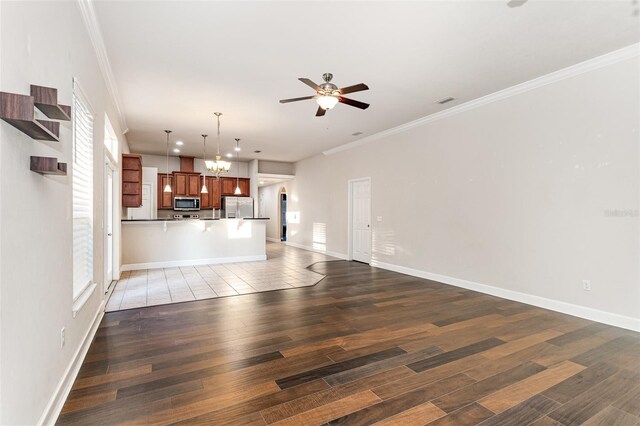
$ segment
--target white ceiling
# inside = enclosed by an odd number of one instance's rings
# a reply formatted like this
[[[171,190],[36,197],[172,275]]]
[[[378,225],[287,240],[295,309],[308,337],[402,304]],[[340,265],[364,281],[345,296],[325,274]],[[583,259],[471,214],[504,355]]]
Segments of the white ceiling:
[[[223,152],[232,149],[234,136],[241,138],[243,158],[295,161],[605,53],[640,41],[637,7],[632,1],[549,1],[533,0],[518,8],[506,7],[506,1],[374,2],[188,2],[181,1],[95,2],[95,7],[129,128],[128,139],[133,152],[164,154],[165,128],[173,129],[173,140],[184,140],[183,154],[202,155],[201,132],[209,133],[209,154],[213,153],[215,134],[214,111],[222,111]],[[352,94],[351,98],[372,104],[366,111],[339,104],[322,118],[314,117],[317,106],[313,100],[280,105],[279,99],[312,95],[313,91],[296,79],[304,76],[320,83],[323,72],[332,72],[338,87],[364,82],[371,90]],[[433,102],[449,95],[457,100],[442,106]]]

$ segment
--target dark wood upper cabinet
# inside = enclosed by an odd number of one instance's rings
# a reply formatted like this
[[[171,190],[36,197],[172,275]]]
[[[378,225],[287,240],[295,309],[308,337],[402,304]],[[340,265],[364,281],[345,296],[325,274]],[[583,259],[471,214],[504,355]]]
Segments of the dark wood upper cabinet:
[[[173,188],[173,176],[165,174],[158,174],[158,186],[157,184],[158,195],[157,199],[158,209],[173,209],[173,192],[164,192],[164,187],[168,184]]]
[[[220,180],[212,177],[208,177],[209,183],[208,189],[212,202],[211,208],[221,209],[221,184]]]
[[[175,184],[175,188],[173,188],[174,196],[187,196],[196,197],[200,196],[201,183],[200,182],[200,173],[195,173],[175,172],[173,173]]]
[[[178,172],[173,173],[175,187],[173,187],[174,196],[187,196],[188,191],[187,190],[187,174]]]
[[[221,194],[224,196],[231,196],[236,195],[235,192],[236,186],[239,186],[241,192],[240,196],[250,196],[250,178],[235,178],[227,177],[225,178],[221,178]]]
[[[244,196],[250,196],[250,179],[240,179],[239,182],[239,186],[241,191],[241,195]]]
[[[201,201],[201,209],[210,209],[214,208],[218,209],[221,208],[221,202],[220,181],[214,177],[206,176],[208,177],[201,177],[201,186],[204,181],[207,188],[207,193],[200,193]]]
[[[188,182],[187,195],[190,196],[196,197],[200,196],[201,185],[200,178],[200,174],[189,174],[187,178]]]
[[[133,154],[122,154],[122,206],[136,208],[142,206],[142,159],[141,155]]]
[[[221,185],[221,195],[225,196],[228,195],[234,195],[236,180],[235,178],[230,178],[226,177],[220,179]]]
[[[180,172],[191,173],[195,172],[194,171],[194,157],[180,156]]]

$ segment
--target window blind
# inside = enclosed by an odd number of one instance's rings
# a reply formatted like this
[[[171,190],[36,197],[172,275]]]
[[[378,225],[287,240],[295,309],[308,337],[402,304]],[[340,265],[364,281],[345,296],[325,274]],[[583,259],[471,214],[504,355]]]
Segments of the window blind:
[[[92,281],[93,277],[93,117],[87,105],[78,95],[74,93],[73,98],[73,154],[72,175],[73,197],[73,294],[74,300],[83,292]]]

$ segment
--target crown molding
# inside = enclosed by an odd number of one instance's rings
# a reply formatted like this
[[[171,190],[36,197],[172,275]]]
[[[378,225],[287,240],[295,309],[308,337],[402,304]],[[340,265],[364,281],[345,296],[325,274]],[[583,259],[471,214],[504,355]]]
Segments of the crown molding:
[[[622,61],[640,56],[640,42],[626,47],[585,61],[510,87],[447,109],[383,131],[322,152],[325,155],[330,155],[370,143],[377,140],[415,128],[440,119],[448,117],[523,93],[550,84]]]
[[[121,103],[114,75],[110,63],[102,35],[96,15],[92,0],[77,0],[80,10],[97,58],[101,72],[105,81],[106,86],[117,113],[120,127],[122,134],[128,133],[128,129],[124,115],[121,107]]]

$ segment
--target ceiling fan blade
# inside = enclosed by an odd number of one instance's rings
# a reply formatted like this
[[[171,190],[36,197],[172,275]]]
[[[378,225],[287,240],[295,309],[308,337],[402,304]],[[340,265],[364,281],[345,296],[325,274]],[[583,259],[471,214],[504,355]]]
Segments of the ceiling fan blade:
[[[299,82],[300,81],[317,91],[318,90],[320,90],[320,87],[315,83],[309,79],[307,78],[299,78]]]
[[[358,84],[339,89],[339,90],[341,94],[346,94],[367,90],[370,88],[365,84],[361,83],[359,84]]]
[[[310,96],[307,96],[303,97],[293,98],[281,100],[278,102],[282,103],[286,103],[304,100],[307,100],[312,99],[316,96],[314,95]]]
[[[340,96],[341,97],[338,97],[339,102],[355,107],[362,109],[366,109],[370,106],[369,104],[354,100]]]
[[[316,117],[324,116],[326,112],[326,110],[321,107],[318,107],[318,109],[316,113]]]

